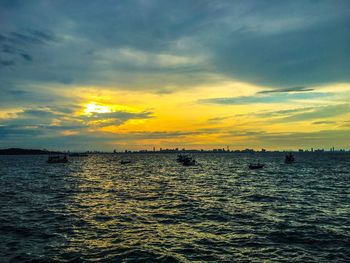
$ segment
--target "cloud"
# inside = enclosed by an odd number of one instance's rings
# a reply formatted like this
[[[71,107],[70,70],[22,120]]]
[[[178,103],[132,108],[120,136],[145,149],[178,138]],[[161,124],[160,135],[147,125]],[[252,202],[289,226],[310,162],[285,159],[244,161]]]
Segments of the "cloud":
[[[152,132],[146,131],[130,131],[132,132],[125,133],[113,132],[113,134],[119,135],[125,139],[129,139],[136,140],[134,139],[150,140],[169,139],[181,137],[192,136],[200,134],[207,134],[207,132],[199,131],[156,131]]]
[[[34,59],[28,54],[22,53],[21,55],[24,59],[28,61],[32,61]]]
[[[222,121],[232,118],[232,116],[226,116],[222,117],[218,117],[210,118],[207,120],[207,122],[212,123],[220,123]]]
[[[346,114],[350,112],[350,105],[348,104],[342,104],[338,105],[333,105],[321,107],[314,108],[313,110],[295,114],[290,116],[284,117],[277,120],[279,122],[293,122],[304,121],[334,117],[341,115]]]
[[[33,136],[39,135],[43,132],[42,131],[38,129],[34,129],[30,127],[26,127],[8,126],[1,126],[0,124],[0,140],[8,139],[8,137],[15,137],[19,136],[19,137],[27,139]]]
[[[211,93],[209,87],[201,100],[197,97],[192,99],[202,104],[225,105],[243,105],[266,104],[271,107],[279,103],[284,105],[296,102],[303,104],[316,99],[347,100],[340,93],[336,94],[330,88],[328,93],[318,90],[325,84],[350,82],[350,31],[349,2],[340,0],[336,3],[324,1],[316,3],[295,1],[261,1],[257,0],[243,1],[203,1],[189,0],[169,1],[155,0],[57,1],[38,0],[34,1],[1,1],[0,64],[0,110],[23,109],[9,118],[0,120],[3,129],[7,128],[6,137],[13,131],[18,133],[22,130],[41,130],[40,136],[53,136],[58,145],[68,143],[68,139],[59,137],[63,130],[73,130],[67,133],[79,143],[85,137],[105,145],[113,137],[97,138],[106,135],[97,130],[94,136],[88,130],[96,130],[107,125],[119,125],[134,119],[156,118],[152,112],[147,111],[135,113],[123,112],[77,116],[77,105],[81,105],[81,94],[75,93],[76,88],[93,87],[97,90],[105,88],[113,92],[127,91],[170,95],[174,92],[206,86],[213,88]],[[260,112],[255,117],[262,118],[271,117],[282,122],[290,122],[331,118],[329,111],[334,111],[334,117],[349,109],[340,108],[310,108],[276,111],[267,116],[268,112]],[[229,97],[214,90],[224,81],[254,83],[261,91],[252,96]],[[211,118],[207,124],[214,124],[225,120],[220,113],[218,118]],[[232,94],[243,94],[239,87],[232,87]],[[26,142],[18,137],[11,142]],[[220,94],[213,98],[209,98],[209,94]],[[174,136],[179,135],[181,131],[175,131]],[[156,137],[161,134],[146,135]]]
[[[51,90],[47,88],[43,89],[36,87],[32,87],[29,85],[14,85],[10,83],[6,83],[5,81],[0,84],[0,108],[17,107],[25,108],[29,107],[33,107],[33,105],[37,105],[39,108],[39,105],[51,105],[60,103],[64,105],[66,104],[67,99],[73,99],[71,98],[63,98],[63,95],[57,94],[57,95]]]
[[[350,126],[350,121],[343,121],[341,125],[341,127],[344,127],[349,128]]]
[[[5,66],[11,66],[15,65],[15,62],[14,61],[6,60],[2,60],[1,62],[0,60],[0,65]]]
[[[0,126],[0,145],[5,148],[12,147],[35,148],[47,148],[55,150],[65,150],[69,149],[74,150],[83,150],[110,149],[111,147],[110,143],[113,139],[114,142],[118,141],[118,137],[108,133],[91,133],[87,131],[81,134],[79,133],[74,133],[74,135],[68,135],[62,132],[66,130],[52,130],[38,129],[35,127],[8,127]]]
[[[34,44],[42,44],[46,42],[46,41],[50,41],[53,40],[53,37],[49,36],[47,33],[41,32],[37,30],[29,30],[22,33],[18,32],[11,32],[6,38],[7,42],[8,42],[20,45],[25,44],[23,45]]]
[[[349,28],[349,2],[343,1],[336,5],[326,2],[315,4],[291,1],[284,3],[277,1],[264,2],[258,1],[233,2],[229,1],[147,1],[106,1],[99,3],[92,1],[68,1],[50,2],[38,0],[34,2],[18,2],[14,5],[2,1],[2,29],[0,40],[3,52],[13,56],[6,61],[14,61],[16,68],[15,72],[6,71],[2,77],[9,81],[20,82],[42,82],[89,85],[95,84],[116,85],[131,89],[144,89],[157,91],[166,86],[189,88],[206,82],[209,74],[226,75],[226,77],[278,88],[311,84],[318,84],[343,81],[349,81]],[[17,59],[22,54],[28,54],[22,59],[33,62],[30,67]]]
[[[316,121],[311,124],[320,125],[325,125],[332,124],[336,124],[336,122],[334,121]]]
[[[283,123],[304,121],[308,121],[312,120],[319,119],[331,118],[346,114],[350,112],[350,104],[338,104],[336,105],[321,106],[309,107],[304,107],[284,110],[272,111],[267,111],[258,113],[248,114],[244,114],[241,116],[245,116],[249,115],[265,119],[270,123]],[[330,120],[324,120],[320,121],[313,121],[312,124],[334,124],[337,122]]]
[[[350,21],[345,10],[349,10],[348,4],[342,6],[343,10],[335,10],[342,5],[335,7],[325,4],[315,6],[307,5],[302,7],[300,2],[290,1],[286,3],[269,2],[264,8],[253,11],[251,16],[243,16],[242,20],[249,19],[252,26],[244,25],[233,32],[219,31],[226,36],[225,41],[213,43],[214,59],[219,70],[231,76],[235,76],[242,80],[246,80],[261,85],[277,87],[302,86],[341,81],[348,82],[349,78],[347,74],[350,62],[344,52],[349,49],[344,44],[349,41],[350,32],[349,25]],[[274,21],[279,29],[269,30]],[[330,15],[329,10],[333,8],[334,13]],[[330,50],[337,50],[340,52],[327,52]],[[254,27],[258,30],[250,30]]]
[[[0,35],[0,57],[4,57],[7,59],[1,61],[0,66],[20,65],[20,61],[17,60],[21,57],[24,60],[28,62],[32,62],[34,57],[30,54],[32,49],[45,45],[49,42],[54,40],[54,37],[49,35],[50,34],[37,30],[29,30],[17,32],[9,32]]]
[[[254,104],[284,103],[291,101],[306,100],[329,97],[334,94],[330,93],[309,92],[307,93],[298,93],[274,94],[274,93],[266,95],[257,94],[253,96],[230,97],[218,98],[202,99],[197,102],[201,103],[211,104],[228,105]]]
[[[129,120],[142,119],[146,119],[153,118],[153,113],[149,111],[142,112],[138,113],[127,112],[123,111],[116,111],[118,112],[98,113],[94,113],[93,115],[87,116],[80,116],[79,118],[84,121],[88,124],[92,124],[95,126],[100,126],[102,127],[112,125],[120,125],[124,123]]]
[[[122,64],[137,68],[151,67],[156,68],[171,68],[175,69],[179,67],[190,68],[201,63],[206,62],[201,58],[192,57],[188,56],[184,56],[173,54],[150,52],[149,50],[148,52],[135,49],[125,48],[121,48],[119,49],[108,49],[96,52],[95,54],[97,58],[99,58],[102,63],[110,63],[111,65]]]
[[[258,94],[262,94],[275,93],[281,93],[298,92],[306,92],[315,90],[313,88],[301,87],[293,87],[291,88],[274,89],[272,90],[265,90],[258,92]]]
[[[124,112],[124,111],[104,113],[96,113],[90,116],[73,114],[74,110],[74,107],[70,108],[67,106],[65,107],[47,107],[26,109],[22,111],[14,113],[9,113],[7,117],[0,118],[0,124],[3,130],[3,134],[11,135],[12,130],[14,134],[22,134],[26,131],[33,135],[37,129],[39,135],[46,135],[59,137],[61,132],[65,130],[76,131],[86,134],[89,128],[99,128],[112,125],[120,125],[130,120],[141,119],[148,119],[153,117],[153,112],[147,111],[138,113]],[[100,133],[97,130],[96,133]]]
[[[293,115],[296,113],[307,112],[314,110],[314,107],[301,107],[303,108],[298,108],[285,110],[271,111],[264,112],[260,113],[255,113],[254,116],[261,117],[265,117],[263,118],[270,117],[283,117]]]
[[[22,90],[3,90],[1,91],[7,95],[21,96],[22,95],[26,93],[26,91]]]

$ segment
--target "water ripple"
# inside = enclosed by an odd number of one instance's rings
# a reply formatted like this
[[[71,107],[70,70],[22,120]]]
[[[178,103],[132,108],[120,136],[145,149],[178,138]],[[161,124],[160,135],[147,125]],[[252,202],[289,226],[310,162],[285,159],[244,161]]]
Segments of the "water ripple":
[[[72,158],[70,163],[50,165],[45,163],[45,156],[0,156],[0,162],[0,252],[0,262],[193,262],[249,262],[253,261],[298,262],[350,262],[350,159],[348,154],[301,154],[296,156],[298,162],[287,166],[283,164],[283,154],[265,154],[256,155],[244,154],[202,154],[195,156],[199,165],[192,167],[179,166],[173,154],[94,155],[84,158]],[[266,164],[265,170],[249,171],[246,165],[258,158]],[[122,158],[134,160],[130,165],[119,165]]]

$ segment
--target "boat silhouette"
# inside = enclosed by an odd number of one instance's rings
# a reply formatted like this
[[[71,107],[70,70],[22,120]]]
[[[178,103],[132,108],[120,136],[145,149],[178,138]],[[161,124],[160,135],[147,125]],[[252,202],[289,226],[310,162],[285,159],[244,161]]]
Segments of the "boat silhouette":
[[[285,158],[285,163],[287,164],[291,164],[295,162],[295,159],[292,153],[290,153],[286,155]]]
[[[47,163],[67,163],[68,161],[68,160],[66,153],[63,157],[59,155],[49,155],[48,158]]]
[[[192,166],[196,164],[196,162],[194,158],[190,156],[182,154],[179,154],[177,157],[177,162],[181,163],[184,166]]]
[[[258,162],[257,164],[251,164],[249,165],[249,169],[253,169],[251,170],[258,169],[262,169],[264,166],[265,165]]]
[[[185,159],[182,161],[182,164],[185,166],[192,166],[196,164],[196,162],[193,158],[189,157]]]
[[[124,160],[120,161],[120,164],[129,164],[132,162],[129,160]]]

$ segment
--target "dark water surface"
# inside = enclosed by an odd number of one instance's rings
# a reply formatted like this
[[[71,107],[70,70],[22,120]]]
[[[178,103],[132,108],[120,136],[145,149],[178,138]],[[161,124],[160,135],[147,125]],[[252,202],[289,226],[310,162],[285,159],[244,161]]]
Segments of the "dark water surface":
[[[288,166],[283,163],[284,154],[261,154],[199,154],[195,156],[199,164],[193,167],[183,167],[175,162],[176,154],[101,155],[73,158],[66,164],[45,164],[46,156],[0,156],[0,262],[190,262],[259,262],[263,261],[290,262],[350,262],[350,154],[296,154],[297,163]],[[251,171],[247,169],[247,163],[258,158],[267,165],[263,170]],[[129,165],[120,165],[119,160],[132,158],[133,163]]]

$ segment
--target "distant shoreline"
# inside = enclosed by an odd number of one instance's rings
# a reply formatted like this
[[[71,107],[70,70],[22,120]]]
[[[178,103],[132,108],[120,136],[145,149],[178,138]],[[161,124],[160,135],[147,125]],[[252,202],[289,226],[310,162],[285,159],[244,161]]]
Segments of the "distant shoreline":
[[[57,151],[52,151],[36,149],[31,149],[13,148],[9,148],[7,149],[0,149],[0,155],[46,155],[52,153],[57,154],[62,153]]]
[[[341,149],[339,150],[331,150],[327,151],[323,149],[309,150],[295,150],[293,151],[289,150],[285,150],[267,151],[269,150],[256,151],[252,149],[238,150],[226,150],[222,149],[204,150],[187,150],[183,149],[179,150],[175,149],[165,149],[163,150],[152,151],[150,150],[128,151],[129,150],[117,152],[117,151],[112,152],[94,151],[79,151],[79,153],[96,154],[177,154],[186,153],[190,154],[205,153],[216,153],[223,154],[246,153],[250,154],[259,153],[285,153],[289,152],[298,153],[349,153],[350,151]],[[51,151],[44,149],[43,150],[37,149],[7,148],[9,149],[0,149],[0,155],[40,155],[72,153],[77,153],[78,151],[69,152],[71,151],[64,152],[60,151]]]

